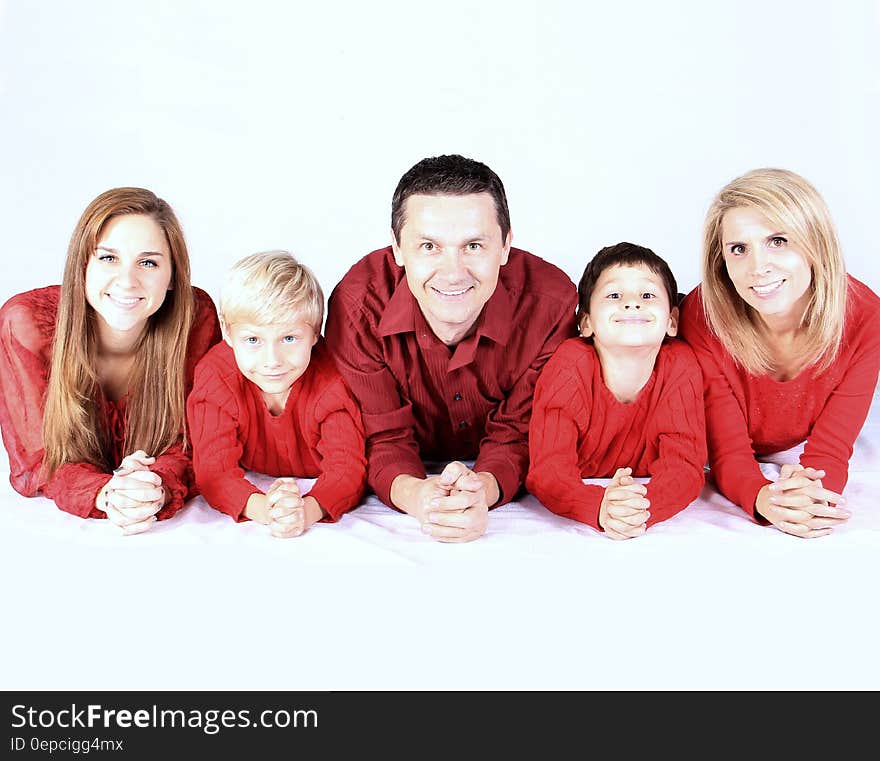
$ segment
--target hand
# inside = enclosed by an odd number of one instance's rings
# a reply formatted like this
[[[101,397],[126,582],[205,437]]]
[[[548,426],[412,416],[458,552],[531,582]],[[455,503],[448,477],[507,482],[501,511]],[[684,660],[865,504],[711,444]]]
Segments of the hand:
[[[121,528],[124,535],[141,533],[150,529],[157,520],[155,515],[165,504],[166,492],[159,475],[144,467],[138,467],[136,461],[132,461],[117,469],[112,477],[99,492],[96,499],[96,507],[107,515],[108,519]]]
[[[781,467],[778,481],[764,486],[758,493],[754,510],[781,531],[803,538],[817,538],[831,533],[833,529],[845,523],[852,515],[849,511],[839,506],[846,502],[842,496],[823,487],[821,480],[826,474],[822,469],[804,468],[798,464],[786,464]]]
[[[119,466],[113,471],[114,475],[127,475],[138,470],[149,470],[149,467],[155,463],[155,458],[148,455],[142,450],[138,450],[124,457]]]
[[[295,478],[278,478],[270,486],[266,493],[266,512],[271,535],[280,538],[289,538],[299,536],[307,529],[305,503]]]
[[[422,531],[438,541],[447,542],[467,542],[478,538],[487,531],[489,506],[499,499],[499,488],[493,475],[487,472],[476,473],[460,462],[454,461],[446,466],[438,478],[439,490],[447,493],[431,497],[422,513]]]
[[[617,540],[629,539],[643,534],[647,531],[646,523],[650,516],[649,510],[650,502],[646,497],[647,489],[643,484],[637,483],[631,476],[632,468],[618,468],[605,490],[599,511],[598,522],[608,537]]]

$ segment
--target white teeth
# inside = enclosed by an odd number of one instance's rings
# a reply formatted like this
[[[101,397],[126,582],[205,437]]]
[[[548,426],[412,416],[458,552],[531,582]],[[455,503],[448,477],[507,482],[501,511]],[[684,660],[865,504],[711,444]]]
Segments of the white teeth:
[[[120,304],[128,306],[138,303],[140,299],[136,297],[132,297],[128,298],[123,297],[115,296],[108,294],[109,298],[114,301]]]
[[[469,290],[468,288],[466,288],[456,291],[447,291],[439,289],[434,289],[443,295],[448,296],[458,296],[463,294]]]
[[[767,284],[763,285],[755,285],[751,286],[752,290],[761,295],[766,295],[772,292],[781,286],[783,280],[779,280],[772,283]]]

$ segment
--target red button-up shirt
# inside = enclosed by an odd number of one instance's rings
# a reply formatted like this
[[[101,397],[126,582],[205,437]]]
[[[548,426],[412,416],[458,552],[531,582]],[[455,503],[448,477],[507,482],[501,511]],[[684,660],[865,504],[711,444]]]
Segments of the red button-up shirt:
[[[405,270],[394,262],[391,246],[370,253],[351,268],[330,295],[325,335],[339,368],[361,405],[367,441],[368,481],[378,497],[389,506],[392,481],[403,473],[424,479],[426,472],[423,461],[475,460],[474,470],[493,473],[502,495],[499,504],[511,500],[522,485],[528,466],[528,427],[535,383],[540,369],[561,342],[575,334],[576,287],[561,269],[526,251],[511,248],[508,263],[501,267],[497,288],[484,307],[473,334],[450,348],[432,332],[405,280]]]

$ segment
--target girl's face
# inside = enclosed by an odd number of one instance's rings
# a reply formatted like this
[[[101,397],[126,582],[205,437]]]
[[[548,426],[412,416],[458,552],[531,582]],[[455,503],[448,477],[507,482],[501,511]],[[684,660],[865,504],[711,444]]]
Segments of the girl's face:
[[[766,320],[800,319],[809,297],[812,280],[811,267],[804,253],[792,242],[788,231],[771,227],[770,223],[760,212],[748,207],[737,207],[726,212],[722,220],[722,243],[724,260],[728,274],[739,296]]]
[[[98,315],[99,334],[118,336],[124,335],[137,336],[143,330],[149,317],[160,308],[171,285],[172,265],[171,253],[163,230],[150,216],[138,214],[126,214],[114,218],[106,225],[86,266],[85,285],[86,299]]]

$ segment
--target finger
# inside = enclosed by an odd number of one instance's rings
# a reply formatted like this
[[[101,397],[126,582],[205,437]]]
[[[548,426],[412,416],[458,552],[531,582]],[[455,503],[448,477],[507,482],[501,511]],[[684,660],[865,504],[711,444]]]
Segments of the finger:
[[[458,461],[452,461],[446,465],[440,475],[439,482],[445,486],[449,486],[455,483],[458,479],[470,470],[462,463]]]
[[[304,511],[302,507],[287,510],[286,508],[277,507],[272,509],[269,513],[271,520],[282,523],[287,524],[299,522],[304,524]]]
[[[426,523],[435,526],[440,526],[464,529],[470,528],[473,522],[473,517],[464,512],[450,512],[436,511],[429,513],[426,517]]]
[[[112,493],[114,505],[118,508],[140,507],[143,504],[158,501],[163,499],[164,493],[162,489],[153,487],[143,488],[131,489],[113,489]]]
[[[645,485],[629,479],[630,483],[609,484],[606,488],[606,494],[615,491],[628,495],[638,495],[643,496],[647,493],[647,489]]]
[[[642,535],[646,532],[646,524],[642,523],[634,526],[617,519],[609,517],[606,521],[606,534],[610,528],[614,532],[627,538],[631,538]]]
[[[467,491],[458,491],[447,496],[437,497],[430,500],[428,504],[428,511],[462,511],[479,503],[479,495],[473,492]]]
[[[813,487],[816,485],[816,480],[808,477],[803,469],[790,477],[785,479],[780,479],[770,485],[769,490],[772,493],[782,492]]]
[[[152,516],[142,521],[125,525],[121,527],[123,535],[133,535],[143,533],[151,529],[157,520],[154,516]]]
[[[606,500],[606,506],[614,505],[622,509],[627,508],[635,510],[647,510],[650,506],[650,502],[646,498],[635,495],[622,494],[618,492],[618,497],[609,496]]]
[[[277,500],[271,509],[273,510],[278,509],[282,510],[282,514],[289,514],[291,511],[304,510],[304,503],[302,498],[297,495],[284,495]]]
[[[273,521],[269,526],[271,536],[278,538],[290,538],[300,536],[304,531],[304,527],[301,523],[291,524],[286,524]]]
[[[422,525],[423,533],[441,542],[461,542],[470,541],[479,537],[483,532],[476,532],[471,529],[465,529],[457,527],[445,526],[428,523]]]
[[[802,511],[814,515],[833,517],[848,518],[852,515],[847,509],[830,505],[824,500],[823,495],[827,493],[825,489],[816,489],[814,497],[810,490],[787,492],[769,497],[769,503],[775,506]]]
[[[123,476],[114,476],[108,484],[108,488],[113,489],[114,491],[138,489],[143,489],[148,486],[157,487],[161,486],[161,478],[159,475],[147,470],[141,470],[132,472]]]
[[[816,529],[814,530],[803,524],[799,523],[791,523],[786,521],[782,521],[775,525],[781,530],[786,533],[803,538],[817,538],[832,533],[833,528]]]
[[[609,527],[607,527],[603,530],[608,538],[616,540],[624,540],[634,538],[625,534],[620,533]]]
[[[156,514],[161,509],[162,504],[159,500],[151,503],[139,503],[133,507],[117,506],[116,508],[120,514],[124,517],[126,525],[144,520]]]
[[[458,478],[451,486],[455,489],[472,492],[485,491],[485,483],[472,471],[467,471]]]
[[[650,516],[649,512],[645,510],[632,510],[628,511],[624,514],[609,510],[608,515],[609,519],[613,519],[631,526],[637,526],[646,523]]]

